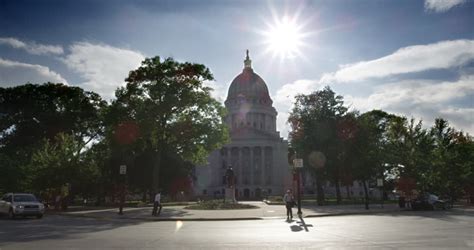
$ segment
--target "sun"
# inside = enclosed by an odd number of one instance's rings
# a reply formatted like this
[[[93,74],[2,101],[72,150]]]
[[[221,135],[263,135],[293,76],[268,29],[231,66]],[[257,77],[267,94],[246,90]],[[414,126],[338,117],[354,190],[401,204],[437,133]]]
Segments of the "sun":
[[[281,59],[289,59],[294,58],[302,54],[301,49],[304,44],[303,38],[307,35],[302,30],[303,26],[297,24],[296,18],[291,18],[288,16],[284,16],[282,19],[274,18],[274,24],[267,24],[267,30],[262,32],[265,38],[264,43],[267,47],[267,51],[271,52],[275,56]]]

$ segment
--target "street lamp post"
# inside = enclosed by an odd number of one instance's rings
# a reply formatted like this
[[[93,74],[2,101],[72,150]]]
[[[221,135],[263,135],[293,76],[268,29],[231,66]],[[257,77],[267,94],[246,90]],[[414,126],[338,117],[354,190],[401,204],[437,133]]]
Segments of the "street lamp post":
[[[125,200],[125,185],[126,165],[121,165],[119,170],[120,176],[122,180],[121,182],[120,193],[120,198],[119,213],[117,214],[122,215],[123,215],[123,208]]]
[[[300,173],[299,168],[300,170],[303,166],[303,159],[295,159],[294,158],[293,163],[295,170],[297,185],[297,196],[298,210],[297,214],[300,216],[302,215],[301,206],[301,199],[300,180]]]
[[[297,214],[300,216],[302,215],[301,206],[301,198],[300,181],[300,172],[298,168],[297,170],[297,190],[298,194],[297,196],[298,206],[298,210]]]

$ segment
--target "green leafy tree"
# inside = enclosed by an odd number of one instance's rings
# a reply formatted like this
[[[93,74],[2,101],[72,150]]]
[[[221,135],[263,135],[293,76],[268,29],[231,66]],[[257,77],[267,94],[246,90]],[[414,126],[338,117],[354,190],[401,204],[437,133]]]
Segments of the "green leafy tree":
[[[87,154],[80,151],[81,143],[72,136],[64,133],[60,133],[52,140],[44,139],[43,144],[33,155],[31,163],[31,169],[28,176],[29,185],[34,191],[39,192],[47,190],[51,190],[57,192],[66,186],[73,192],[69,195],[79,194],[83,194],[85,189],[91,184],[93,184],[98,175],[98,170],[95,164],[91,164],[85,156]]]
[[[166,152],[172,152],[182,160],[197,164],[205,162],[209,152],[219,147],[228,140],[228,130],[223,121],[225,110],[223,106],[210,96],[211,89],[204,86],[202,82],[214,79],[208,68],[201,64],[187,63],[181,63],[169,58],[163,60],[159,57],[145,59],[139,68],[130,72],[126,79],[127,85],[116,91],[116,98],[109,111],[107,121],[110,125],[109,136],[113,137],[116,148],[137,156],[141,154],[151,167],[152,172],[146,174],[152,177],[150,189],[155,190],[160,187],[160,171],[165,167],[174,168],[164,161]]]
[[[386,113],[380,110],[374,110],[361,114],[357,119],[357,131],[351,151],[352,172],[356,179],[360,180],[363,184],[365,201],[365,208],[369,209],[369,200],[368,183],[374,180],[378,177],[383,177],[383,173],[387,170],[387,137],[386,135],[387,127],[393,116]]]
[[[0,186],[4,186],[11,190],[29,189],[28,185],[23,182],[30,174],[31,161],[34,153],[43,146],[45,140],[51,143],[58,139],[57,135],[63,133],[73,137],[77,144],[75,156],[79,156],[89,143],[99,138],[104,129],[100,113],[107,104],[95,93],[85,91],[78,87],[73,87],[60,84],[46,83],[41,85],[29,84],[7,88],[0,88],[0,155],[11,160],[6,160],[6,164],[0,164],[1,175],[0,180]],[[15,182],[9,180],[19,180]]]
[[[387,157],[387,162],[390,163],[392,168],[396,168],[398,174],[397,189],[405,196],[413,196],[412,190],[425,189],[430,181],[428,180],[433,176],[432,167],[432,151],[434,146],[432,136],[422,126],[422,121],[416,122],[414,118],[409,120],[404,117],[395,117],[391,122],[387,130],[388,146],[390,154]]]
[[[459,198],[467,190],[472,187],[474,182],[472,180],[474,169],[473,141],[471,137],[450,127],[448,121],[438,118],[431,130],[435,146],[433,152],[432,171],[427,186],[432,190],[441,194],[449,196],[454,199]]]
[[[316,178],[317,196],[318,205],[322,205],[324,200],[324,193],[322,187],[323,183],[327,180],[327,173],[336,186],[338,199],[340,201],[339,180],[340,182],[338,158],[339,156],[337,134],[337,122],[347,112],[347,108],[343,104],[343,97],[335,94],[328,86],[322,90],[306,95],[300,95],[296,96],[295,105],[288,119],[292,129],[290,133],[291,143],[300,156],[304,157],[305,161],[309,163]]]

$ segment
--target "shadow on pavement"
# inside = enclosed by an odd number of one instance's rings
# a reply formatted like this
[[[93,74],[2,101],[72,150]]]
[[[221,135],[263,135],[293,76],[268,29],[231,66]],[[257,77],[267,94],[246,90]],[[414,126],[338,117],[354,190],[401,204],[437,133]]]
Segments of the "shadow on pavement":
[[[474,216],[474,211],[466,211],[454,209],[445,210],[423,211],[409,211],[411,210],[400,212],[395,213],[375,214],[371,215],[377,216],[381,216],[404,217],[413,217],[412,220],[420,220],[428,218],[433,219],[449,222],[456,222],[460,220],[455,216],[463,215]],[[369,215],[371,214],[366,214]]]
[[[306,232],[309,232],[308,227],[314,227],[310,224],[306,224],[302,216],[300,214],[300,217],[299,215],[300,221],[296,223],[301,224],[301,225],[299,226],[304,228]]]
[[[303,230],[306,230],[304,231],[309,232],[308,227],[312,227],[314,226],[310,224],[306,224],[302,216],[299,216],[300,221],[296,221],[296,223],[299,225],[294,225],[290,226],[291,231],[294,232],[299,232]],[[286,222],[290,223],[294,221],[293,220],[289,221]]]
[[[290,226],[291,231],[294,232],[298,232],[303,230],[300,226],[296,225],[291,225],[293,226]]]
[[[137,225],[142,223],[144,223],[130,220],[125,221],[117,220],[101,220],[89,218],[79,218],[54,215],[46,215],[41,219],[37,219],[33,217],[9,219],[5,216],[0,216],[0,248],[11,243],[26,242],[41,240],[56,239],[64,239],[80,237],[79,234],[109,230],[125,226]]]

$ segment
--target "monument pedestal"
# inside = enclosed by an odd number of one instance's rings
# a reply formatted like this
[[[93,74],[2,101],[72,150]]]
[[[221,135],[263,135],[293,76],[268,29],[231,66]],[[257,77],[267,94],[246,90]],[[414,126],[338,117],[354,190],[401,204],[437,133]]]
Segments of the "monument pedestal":
[[[233,203],[237,203],[235,196],[235,188],[225,188],[225,202]]]

